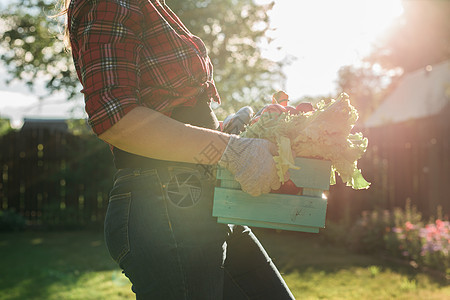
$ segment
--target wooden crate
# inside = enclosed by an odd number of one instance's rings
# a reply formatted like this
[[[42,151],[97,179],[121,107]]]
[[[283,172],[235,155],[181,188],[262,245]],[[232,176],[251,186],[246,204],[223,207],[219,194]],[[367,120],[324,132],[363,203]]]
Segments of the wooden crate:
[[[272,193],[254,197],[242,191],[239,184],[234,179],[233,175],[225,169],[219,168],[217,172],[218,183],[215,189],[213,212],[213,216],[217,217],[219,223],[244,225],[277,229],[318,233],[320,228],[324,228],[327,204],[327,199],[323,197],[323,192],[329,189],[331,162],[322,160],[303,158],[295,158],[295,164],[301,168],[297,170],[290,169],[290,178],[297,186],[303,188],[302,195],[276,194]]]

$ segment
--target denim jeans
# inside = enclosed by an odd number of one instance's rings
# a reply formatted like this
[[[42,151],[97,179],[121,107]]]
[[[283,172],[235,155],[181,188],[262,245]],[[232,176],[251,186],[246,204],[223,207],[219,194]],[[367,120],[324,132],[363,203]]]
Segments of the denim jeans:
[[[275,266],[249,227],[219,224],[212,215],[214,184],[214,178],[196,167],[182,167],[175,165],[154,169],[122,169],[117,172],[109,203],[105,221],[105,239],[110,254],[130,280],[137,299],[181,300],[186,299],[213,300],[228,299],[232,300],[247,299],[269,299],[273,300],[294,299]]]

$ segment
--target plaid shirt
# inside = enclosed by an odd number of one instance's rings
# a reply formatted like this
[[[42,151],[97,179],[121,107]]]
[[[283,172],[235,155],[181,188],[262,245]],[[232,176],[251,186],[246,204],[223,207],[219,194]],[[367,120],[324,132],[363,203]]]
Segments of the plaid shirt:
[[[82,92],[85,97],[85,109],[89,116],[89,123],[96,134],[100,134],[109,128],[131,110],[138,106],[145,106],[170,116],[172,110],[177,106],[193,106],[200,95],[205,92],[209,98],[220,103],[220,99],[213,80],[213,69],[204,44],[200,39],[189,32],[179,19],[167,6],[164,1],[152,0],[72,0],[68,10],[68,20],[73,59],[78,77],[83,87]]]

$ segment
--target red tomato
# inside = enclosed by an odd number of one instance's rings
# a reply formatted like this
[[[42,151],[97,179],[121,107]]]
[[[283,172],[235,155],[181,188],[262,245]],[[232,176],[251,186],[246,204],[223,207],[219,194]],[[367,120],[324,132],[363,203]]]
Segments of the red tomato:
[[[298,195],[302,193],[302,188],[296,186],[292,181],[293,180],[289,180],[282,184],[281,187],[277,190],[271,190],[271,192],[269,193],[284,194]]]
[[[305,112],[303,113],[307,112],[315,110],[314,109],[312,105],[310,104],[312,103],[300,103],[296,108],[298,112]]]

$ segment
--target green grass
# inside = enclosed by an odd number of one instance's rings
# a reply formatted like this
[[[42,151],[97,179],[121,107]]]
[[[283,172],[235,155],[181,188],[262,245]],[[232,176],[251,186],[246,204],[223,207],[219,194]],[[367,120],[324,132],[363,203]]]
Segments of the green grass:
[[[422,273],[409,266],[394,264],[373,256],[352,253],[344,248],[322,243],[320,235],[308,234],[302,234],[284,231],[277,234],[264,230],[259,232],[259,237],[281,272],[286,282],[297,299],[354,299],[358,300],[367,299],[374,300],[378,299],[439,300],[450,300],[450,286],[438,278],[432,277],[428,274]]]
[[[105,247],[102,234],[93,232],[72,232],[40,232],[34,233],[30,232],[20,233],[0,234],[0,299],[43,299],[47,300],[76,299],[134,299],[134,295],[130,290],[130,283],[121,273],[110,257]]]
[[[94,232],[72,232],[32,232],[0,234],[0,299],[49,299],[87,299],[134,299],[130,284],[110,258],[105,247],[102,234]],[[319,235],[288,232],[279,232],[257,229],[255,231],[282,273],[288,285],[298,299],[450,299],[450,286],[412,268],[401,265],[393,265],[375,257],[350,253],[345,249],[321,243]]]

